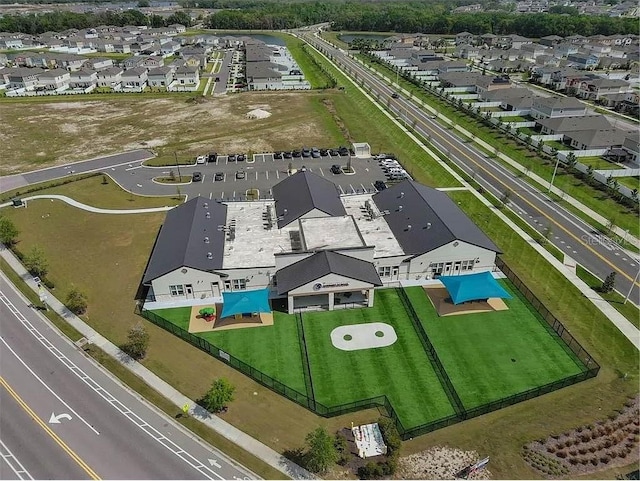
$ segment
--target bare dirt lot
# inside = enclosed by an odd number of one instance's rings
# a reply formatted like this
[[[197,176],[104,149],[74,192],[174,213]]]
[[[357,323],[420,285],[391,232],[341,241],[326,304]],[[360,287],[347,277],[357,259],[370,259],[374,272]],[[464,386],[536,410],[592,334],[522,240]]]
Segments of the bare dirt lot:
[[[75,101],[6,102],[2,104],[3,121],[0,125],[0,140],[4,148],[4,158],[0,166],[0,176],[138,148],[148,148],[157,152],[159,156],[172,155],[176,150],[179,156],[193,156],[212,150],[220,152],[257,152],[313,145],[335,146],[343,142],[342,137],[330,114],[323,105],[321,95],[313,93],[257,93],[202,99],[195,103],[185,96],[156,98],[124,96],[97,96]],[[256,107],[269,111],[272,115],[266,119],[249,119],[245,115]]]

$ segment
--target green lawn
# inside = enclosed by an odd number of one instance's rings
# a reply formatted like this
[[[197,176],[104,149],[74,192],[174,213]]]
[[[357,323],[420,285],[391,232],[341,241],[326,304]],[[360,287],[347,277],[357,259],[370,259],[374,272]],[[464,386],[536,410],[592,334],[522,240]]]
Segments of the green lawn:
[[[287,35],[282,37],[285,39],[287,48],[304,73],[304,77],[310,84],[313,89],[324,88],[329,85],[330,79],[313,60],[313,59],[309,54],[307,49],[310,49],[303,41]]]
[[[640,179],[639,175],[634,177],[620,177],[616,178],[620,184],[625,186],[631,189],[636,189],[640,190]]]
[[[387,289],[376,291],[375,306],[371,308],[344,309],[331,312],[316,312],[303,314],[303,320],[313,387],[316,401],[330,407],[386,394],[405,428],[411,428],[455,414],[445,393],[395,290]],[[383,321],[393,326],[398,337],[394,344],[384,348],[349,351],[340,350],[333,346],[330,336],[331,331],[339,326]]]
[[[513,298],[505,301],[510,309],[503,311],[439,317],[423,289],[419,287],[407,288],[407,293],[465,408],[469,409],[541,386],[582,372],[584,367],[573,354],[568,354],[557,335],[537,318],[508,281],[501,281],[502,285],[510,292]]]
[[[592,166],[596,170],[618,170],[623,168],[618,165],[609,161],[600,156],[592,156],[588,157],[581,157],[577,158],[577,161],[587,166]]]
[[[267,375],[304,394],[306,391],[303,374],[301,353],[296,324],[294,317],[274,311],[274,325],[250,328],[226,330],[206,333],[200,333],[196,335]],[[163,309],[152,311],[156,314],[174,323],[183,329],[188,330],[190,307]]]

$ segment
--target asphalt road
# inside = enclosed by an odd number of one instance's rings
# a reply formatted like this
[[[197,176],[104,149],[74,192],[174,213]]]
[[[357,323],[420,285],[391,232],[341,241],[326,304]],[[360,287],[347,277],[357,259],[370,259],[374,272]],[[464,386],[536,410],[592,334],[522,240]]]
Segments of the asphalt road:
[[[100,171],[118,165],[125,164],[131,162],[142,161],[155,157],[152,153],[146,150],[136,150],[118,154],[96,158],[88,160],[42,169],[23,174],[0,177],[0,193],[26,186],[78,174]]]
[[[334,182],[342,193],[353,193],[367,191],[375,192],[374,183],[378,180],[385,180],[385,175],[376,160],[368,159],[352,158],[352,164],[355,174],[335,174],[331,172],[331,165],[347,166],[348,156],[309,158],[275,159],[271,154],[266,154],[254,161],[230,162],[227,155],[220,155],[218,160],[212,163],[179,167],[181,176],[190,175],[194,172],[202,172],[203,181],[180,185],[180,192],[188,197],[203,196],[215,199],[238,199],[245,195],[248,189],[258,189],[262,198],[268,198],[272,187],[289,175],[288,170],[290,162],[293,169],[305,168]],[[176,195],[176,184],[160,184],[153,181],[154,177],[167,177],[172,170],[178,176],[178,167],[146,167],[139,163],[122,165],[105,170],[115,181],[125,189],[138,194],[151,195]],[[215,175],[218,171],[224,175],[222,180],[215,180]],[[238,178],[238,171],[244,172],[245,179]]]
[[[630,299],[636,304],[640,304],[640,284],[633,281],[639,269],[637,256],[631,256],[608,238],[598,233],[595,229],[507,170],[497,162],[475,148],[472,143],[463,141],[456,135],[441,125],[433,116],[411,100],[401,95],[399,99],[390,99],[389,108],[399,119],[415,125],[415,130],[426,138],[487,190],[499,198],[507,190],[513,192],[508,203],[531,227],[541,232],[548,226],[552,233],[549,240],[559,249],[599,277],[603,279],[612,271],[617,272],[616,287],[624,296],[633,285]],[[349,66],[352,77],[356,71],[359,78],[382,98],[389,98],[395,91],[380,78],[338,49],[312,34],[302,34],[305,40],[326,51],[343,67]]]
[[[198,441],[170,419],[135,396],[90,359],[85,353],[55,331],[26,304],[4,277],[0,277],[0,350],[2,357],[0,368],[0,392],[2,403],[0,414],[0,453],[0,479],[91,479],[254,479],[254,475],[213,448]]]
[[[215,82],[213,93],[216,94],[224,94],[226,91],[227,81],[229,77],[230,65],[233,54],[233,50],[224,51],[224,55],[221,67],[218,73],[211,75],[215,78],[219,78],[218,82]]]

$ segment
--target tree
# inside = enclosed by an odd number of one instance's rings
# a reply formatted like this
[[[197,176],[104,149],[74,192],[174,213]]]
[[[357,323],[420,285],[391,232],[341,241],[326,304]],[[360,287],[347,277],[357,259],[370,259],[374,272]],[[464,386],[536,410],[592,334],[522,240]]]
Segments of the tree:
[[[9,219],[4,217],[0,217],[0,243],[4,244],[9,247],[15,244],[19,232],[12,221]]]
[[[334,439],[334,446],[338,454],[338,458],[337,463],[342,466],[346,465],[351,459],[351,454],[346,437],[339,432],[337,432]]]
[[[612,273],[608,274],[602,285],[600,289],[602,293],[609,293],[613,291],[615,287],[615,282],[616,272],[610,272]]]
[[[226,410],[228,402],[233,401],[235,388],[226,378],[219,378],[214,380],[210,388],[202,399],[203,407],[211,412],[217,413]]]
[[[138,323],[129,330],[126,344],[123,346],[123,350],[133,358],[136,359],[142,359],[146,354],[149,342],[149,335],[146,329],[142,323]]]
[[[318,427],[307,435],[305,439],[308,449],[305,458],[305,462],[306,468],[315,473],[324,473],[330,466],[338,461],[339,456],[332,438],[323,427]]]
[[[148,0],[138,0],[137,5],[138,8],[141,8],[150,7],[150,1]]]
[[[47,274],[48,270],[48,262],[46,259],[44,251],[38,246],[34,246],[24,255],[23,262],[26,269],[34,276],[43,277]]]
[[[66,304],[67,308],[77,315],[81,315],[85,313],[87,308],[87,300],[86,295],[74,286],[72,286],[67,296],[65,305]]]

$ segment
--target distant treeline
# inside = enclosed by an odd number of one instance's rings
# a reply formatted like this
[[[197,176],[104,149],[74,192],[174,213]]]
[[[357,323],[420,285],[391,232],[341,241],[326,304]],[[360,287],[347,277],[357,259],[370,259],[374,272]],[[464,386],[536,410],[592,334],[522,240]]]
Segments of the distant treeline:
[[[504,12],[452,14],[448,11],[451,5],[446,5],[436,0],[432,3],[413,1],[409,2],[381,0],[377,2],[337,1],[320,2],[315,0],[305,1],[293,0],[289,3],[251,0],[199,0],[199,7],[208,2],[212,4],[241,4],[243,8],[222,10],[208,17],[205,21],[206,27],[226,30],[289,29],[331,21],[333,30],[397,32],[436,34],[454,34],[465,31],[477,34],[489,33],[498,34],[518,34],[529,37],[541,37],[553,34],[563,36],[579,34],[587,36],[598,34],[606,35],[638,33],[638,20],[634,18],[580,15],[542,14],[516,14]],[[89,13],[57,12],[34,15],[8,15],[0,18],[0,31],[17,32],[37,34],[47,31],[60,31],[71,28],[81,29],[103,25],[146,25],[157,27],[178,23],[190,26],[190,16],[184,11],[179,11],[166,18],[156,15],[146,15],[137,10],[129,10],[121,12],[105,12]]]
[[[15,15],[7,15],[0,18],[0,31],[11,32],[20,32],[35,35],[50,31],[58,32],[70,29],[82,29],[106,25],[122,26],[129,25],[147,25],[151,27],[162,27],[177,23],[187,26],[191,25],[190,15],[183,11],[179,11],[165,18],[158,15],[146,15],[137,10],[127,10],[119,12],[78,13],[61,11],[41,14]]]

